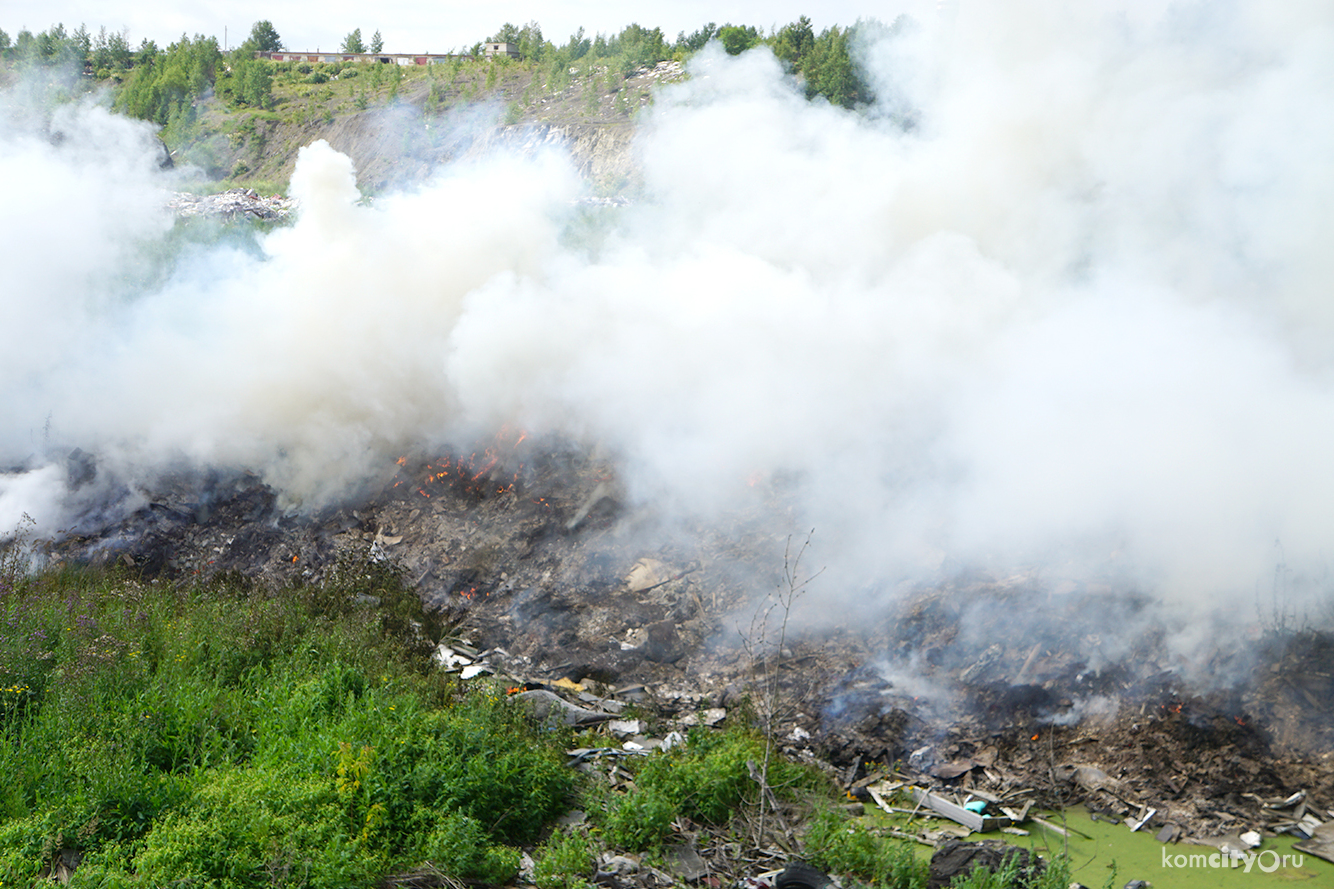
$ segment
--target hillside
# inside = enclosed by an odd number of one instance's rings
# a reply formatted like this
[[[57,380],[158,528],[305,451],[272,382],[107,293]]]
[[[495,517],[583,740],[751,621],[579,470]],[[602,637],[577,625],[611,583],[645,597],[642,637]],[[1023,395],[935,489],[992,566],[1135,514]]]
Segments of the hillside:
[[[243,45],[224,52],[216,36],[197,34],[161,47],[148,39],[132,50],[126,34],[56,26],[36,35],[24,28],[12,39],[0,28],[0,88],[22,83],[9,97],[50,108],[91,93],[126,116],[156,123],[177,164],[191,171],[195,190],[212,191],[240,186],[268,192],[284,190],[294,164],[295,150],[322,137],[355,160],[363,190],[372,192],[416,178],[442,161],[497,142],[567,145],[597,192],[605,195],[633,188],[634,172],[626,154],[632,121],[652,100],[656,86],[685,77],[683,62],[712,43],[732,56],[765,46],[808,98],[849,109],[869,107],[877,101],[871,82],[863,77],[849,47],[886,40],[908,27],[902,17],[889,27],[874,20],[816,31],[805,16],[765,35],[756,27],[712,24],[670,41],[660,29],[631,24],[618,33],[587,35],[581,27],[563,46],[544,40],[537,24],[502,26],[486,54],[478,42],[465,54],[427,57],[291,53],[282,58],[255,55],[283,49],[271,22],[257,22]],[[911,109],[894,109],[888,117],[911,127]]]
[[[274,63],[272,108],[266,111],[232,105],[216,95],[199,102],[197,120],[188,127],[169,127],[163,134],[178,164],[198,165],[206,178],[226,185],[278,190],[285,188],[299,148],[321,138],[355,160],[361,188],[372,192],[416,179],[440,163],[498,141],[529,145],[557,142],[567,145],[586,176],[602,194],[621,191],[633,182],[629,150],[635,115],[652,102],[654,88],[685,77],[681,63],[665,61],[623,77],[609,67],[591,64],[567,69],[561,76],[509,59],[458,60],[445,65],[409,66]]]

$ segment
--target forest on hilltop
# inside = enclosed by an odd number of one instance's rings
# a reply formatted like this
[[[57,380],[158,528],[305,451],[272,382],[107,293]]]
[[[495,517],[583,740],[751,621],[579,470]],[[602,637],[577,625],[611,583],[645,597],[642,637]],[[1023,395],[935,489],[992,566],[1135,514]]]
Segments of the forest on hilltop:
[[[115,108],[129,115],[167,126],[183,116],[189,117],[198,99],[211,93],[238,107],[271,108],[274,101],[272,82],[278,64],[254,58],[257,51],[283,50],[283,40],[271,21],[255,22],[245,42],[225,53],[214,35],[185,36],[163,48],[147,38],[134,47],[128,34],[103,28],[92,34],[84,24],[70,31],[61,23],[35,34],[24,28],[13,37],[0,27],[0,59],[16,71],[46,68],[74,69],[83,75],[66,87],[73,94],[104,86],[113,89]],[[457,57],[484,62],[484,42],[509,42],[518,48],[517,63],[556,77],[577,63],[594,61],[623,76],[665,60],[683,61],[715,39],[732,55],[767,46],[801,84],[808,99],[822,98],[845,109],[867,104],[874,98],[856,63],[855,47],[864,36],[905,26],[902,18],[889,27],[877,21],[861,21],[849,27],[834,25],[817,33],[804,15],[796,21],[766,32],[754,26],[708,23],[671,41],[660,29],[631,24],[615,34],[586,34],[582,26],[560,46],[544,37],[539,23],[507,24]],[[342,52],[382,52],[383,43],[378,30],[367,43],[357,27],[343,40]],[[305,76],[322,74],[329,78],[329,71],[304,71]]]

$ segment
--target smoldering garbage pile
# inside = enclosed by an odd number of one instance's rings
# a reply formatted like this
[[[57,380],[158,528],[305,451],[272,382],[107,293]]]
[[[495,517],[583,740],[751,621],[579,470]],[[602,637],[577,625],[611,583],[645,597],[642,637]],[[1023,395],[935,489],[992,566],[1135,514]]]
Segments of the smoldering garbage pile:
[[[176,192],[168,203],[169,208],[182,218],[202,217],[229,220],[245,217],[268,221],[284,220],[293,212],[293,201],[278,195],[263,196],[253,189],[237,187],[212,195],[198,195],[186,192]]]
[[[783,486],[768,485],[762,507],[718,523],[666,526],[653,508],[632,503],[613,463],[565,442],[521,440],[509,433],[485,447],[391,462],[380,488],[351,503],[307,514],[283,509],[274,491],[253,474],[175,474],[157,479],[142,506],[117,521],[83,527],[43,546],[49,561],[109,566],[181,582],[236,571],[274,585],[318,582],[346,554],[396,563],[444,627],[436,655],[442,666],[466,678],[507,677],[509,684],[569,696],[569,707],[633,703],[665,725],[660,735],[763,707],[762,717],[788,755],[821,764],[856,796],[867,798],[867,788],[930,788],[948,813],[968,799],[990,801],[994,817],[973,830],[1022,825],[1031,806],[1057,808],[1078,804],[1171,841],[1223,837],[1262,828],[1311,836],[1329,816],[1329,678],[1334,667],[1334,636],[1275,625],[1247,652],[1219,644],[1210,657],[1235,680],[1225,690],[1187,678],[1147,597],[1097,584],[1057,591],[1034,574],[1000,579],[976,576],[905,590],[891,603],[811,631],[806,590],[820,538],[784,540],[772,518],[791,509]],[[633,734],[609,739],[611,746],[659,743]],[[70,463],[93,485],[95,473],[84,454]],[[963,828],[950,825],[923,836],[937,843]],[[1140,627],[1117,638],[1108,633],[1109,618],[1128,628]],[[1297,792],[1304,804],[1281,804]]]
[[[353,162],[321,142],[303,149],[291,184],[296,220],[246,241],[170,245],[172,176],[153,162],[151,131],[92,106],[66,107],[58,146],[3,118],[0,163],[13,189],[0,224],[6,277],[0,363],[7,410],[1,431],[0,528],[31,516],[51,558],[110,562],[170,578],[231,568],[276,581],[318,578],[341,545],[394,557],[476,651],[503,649],[527,677],[652,684],[660,699],[723,706],[762,675],[780,678],[792,705],[780,730],[795,751],[821,748],[855,780],[898,761],[937,782],[1041,786],[1054,803],[1084,798],[1152,826],[1151,816],[1206,830],[1262,821],[1264,808],[1301,790],[1328,815],[1328,778],[1300,751],[1319,749],[1330,692],[1324,642],[1330,603],[1324,560],[1334,502],[1331,271],[1334,123],[1309,110],[1330,104],[1333,31],[1327,10],[1250,4],[1115,12],[1026,3],[942,5],[937,15],[874,34],[857,49],[877,101],[857,113],[810,102],[768,51],[700,53],[687,81],[661,89],[637,136],[643,188],[627,206],[579,202],[584,186],[560,151],[472,159],[440,169],[415,188],[362,203]],[[784,545],[813,529],[805,565],[825,567],[787,617],[778,651],[730,642],[775,638],[776,624],[753,625],[758,599],[781,587]],[[92,478],[66,463],[77,447],[97,464]]]

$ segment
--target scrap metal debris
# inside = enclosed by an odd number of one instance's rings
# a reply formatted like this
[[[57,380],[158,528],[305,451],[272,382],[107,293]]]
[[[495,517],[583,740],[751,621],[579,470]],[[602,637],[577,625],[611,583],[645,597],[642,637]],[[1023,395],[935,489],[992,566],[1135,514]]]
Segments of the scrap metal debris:
[[[535,721],[540,722],[562,723],[568,726],[585,726],[602,723],[613,719],[613,714],[594,711],[569,703],[553,692],[541,689],[535,689],[514,694],[514,700],[518,701]]]
[[[1326,822],[1313,829],[1309,838],[1294,844],[1292,848],[1298,852],[1306,853],[1330,862],[1334,863],[1334,822]]]

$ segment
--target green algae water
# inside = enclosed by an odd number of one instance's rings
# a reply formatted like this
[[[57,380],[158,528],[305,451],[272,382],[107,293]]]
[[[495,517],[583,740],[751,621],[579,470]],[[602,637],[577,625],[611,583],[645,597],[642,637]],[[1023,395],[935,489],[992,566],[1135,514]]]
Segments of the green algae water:
[[[972,834],[965,838],[970,841],[997,840],[1034,851],[1047,861],[1068,853],[1072,880],[1092,889],[1121,889],[1134,880],[1142,880],[1159,889],[1218,889],[1285,886],[1334,887],[1334,864],[1293,850],[1295,836],[1265,837],[1260,849],[1252,850],[1249,870],[1244,860],[1232,865],[1216,848],[1186,843],[1160,844],[1152,831],[1131,832],[1124,824],[1092,819],[1086,809],[1076,806],[1063,813],[1041,813],[1045,820],[1065,826],[1071,833],[1068,839],[1031,821],[1023,826],[1031,835],[1022,837],[1002,833]],[[939,819],[910,818],[902,814],[889,816],[869,805],[866,810],[869,821],[914,833],[923,829],[938,829],[947,822]],[[916,854],[928,860],[932,849],[918,845]]]
[[[1303,885],[1313,887],[1334,887],[1334,865],[1311,855],[1293,851],[1292,845],[1299,840],[1293,836],[1266,837],[1260,847],[1251,852],[1255,859],[1233,865],[1214,847],[1180,843],[1159,844],[1152,831],[1131,832],[1124,824],[1093,820],[1085,809],[1077,808],[1065,812],[1065,826],[1072,831],[1069,840],[1032,822],[1024,826],[1032,832],[1029,837],[1001,836],[1016,845],[1034,849],[1045,858],[1068,849],[1072,878],[1093,889],[1109,886],[1119,889],[1134,880],[1143,880],[1160,889],[1180,887],[1207,889]],[[1060,824],[1061,815],[1047,815],[1045,819]]]

